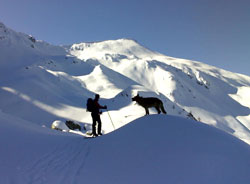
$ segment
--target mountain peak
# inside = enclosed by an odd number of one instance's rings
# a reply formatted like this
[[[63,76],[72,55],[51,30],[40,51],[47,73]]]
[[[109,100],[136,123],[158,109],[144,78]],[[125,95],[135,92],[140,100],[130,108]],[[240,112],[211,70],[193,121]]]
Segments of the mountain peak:
[[[85,42],[77,44],[73,44],[69,49],[71,54],[76,56],[80,58],[81,59],[88,59],[88,55],[90,55],[93,53],[97,53],[96,58],[101,59],[101,58],[105,58],[110,56],[112,57],[116,57],[118,56],[124,58],[134,57],[135,58],[146,58],[154,56],[158,54],[157,52],[154,52],[146,48],[139,44],[136,40],[124,38],[120,38],[122,39],[113,40],[109,40],[97,42]]]
[[[34,105],[37,106],[36,100],[40,101],[51,106],[57,116],[58,106],[53,104],[63,104],[67,105],[78,106],[83,94],[95,93],[100,93],[103,98],[107,98],[107,105],[113,106],[114,113],[117,118],[115,120],[123,125],[140,115],[144,115],[143,109],[132,106],[131,97],[132,93],[121,93],[125,90],[130,86],[136,84],[141,86],[146,89],[134,91],[142,93],[143,97],[156,97],[161,99],[166,107],[168,114],[186,117],[187,115],[205,123],[214,125],[219,128],[235,135],[250,144],[248,117],[250,113],[247,93],[250,89],[250,77],[238,75],[201,63],[183,59],[171,58],[145,48],[133,39],[123,38],[115,40],[74,44],[66,47],[54,46],[41,41],[36,41],[34,38],[23,33],[18,33],[10,28],[1,23],[0,36],[0,78],[6,79],[3,85],[10,86],[26,95],[34,98]],[[0,102],[0,108],[7,112],[20,115],[18,109],[29,109],[31,103],[26,103],[27,98],[21,99],[26,102],[20,102],[20,96],[6,93],[0,90],[1,97],[7,102]],[[51,98],[55,95],[51,91],[60,92],[61,98],[55,97],[54,103],[49,100],[41,99],[41,96],[45,94]],[[33,110],[39,114],[38,119],[34,118],[34,122],[39,123],[43,123],[40,121],[47,121],[45,116],[41,119],[40,110],[46,106],[40,104],[42,108]],[[71,119],[88,122],[88,119],[83,119],[80,112],[77,120],[75,116],[66,115]],[[22,118],[30,119],[31,114],[27,111],[22,113]],[[44,87],[43,92],[37,90],[37,83]],[[9,105],[9,100],[11,98],[17,100]],[[28,78],[30,81],[29,89],[26,88]],[[115,102],[111,98],[116,97],[118,93],[122,94],[118,98],[114,98]],[[16,79],[16,84],[12,84],[14,76]],[[36,78],[30,77],[31,72]],[[71,97],[74,97],[75,101],[73,103]],[[18,70],[14,72],[8,72],[11,70]],[[24,81],[24,75],[27,76]],[[6,29],[6,33],[2,30]],[[107,132],[111,130],[107,128]]]

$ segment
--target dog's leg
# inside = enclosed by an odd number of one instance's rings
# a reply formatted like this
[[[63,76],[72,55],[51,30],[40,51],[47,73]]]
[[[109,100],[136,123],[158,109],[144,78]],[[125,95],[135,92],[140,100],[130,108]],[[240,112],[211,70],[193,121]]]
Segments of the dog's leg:
[[[168,114],[167,113],[164,108],[163,104],[161,104],[161,110],[164,114]]]
[[[154,108],[157,110],[158,114],[162,113],[161,112],[159,107],[158,106]]]
[[[146,109],[145,107],[146,115],[149,115],[149,111],[147,107]]]

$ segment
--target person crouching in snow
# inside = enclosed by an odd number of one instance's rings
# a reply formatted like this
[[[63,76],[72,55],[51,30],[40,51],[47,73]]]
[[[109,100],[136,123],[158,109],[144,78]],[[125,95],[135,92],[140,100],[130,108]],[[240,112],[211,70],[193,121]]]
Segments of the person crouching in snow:
[[[98,101],[99,101],[100,96],[101,95],[97,94],[96,93],[95,98],[93,102],[94,103],[93,106],[93,111],[91,112],[91,116],[93,121],[92,128],[92,135],[95,136],[102,135],[101,131],[102,125],[101,119],[100,116],[102,112],[101,113],[100,109],[107,109],[107,108],[106,104],[105,106],[101,106]],[[96,131],[96,123],[98,123],[97,134]]]

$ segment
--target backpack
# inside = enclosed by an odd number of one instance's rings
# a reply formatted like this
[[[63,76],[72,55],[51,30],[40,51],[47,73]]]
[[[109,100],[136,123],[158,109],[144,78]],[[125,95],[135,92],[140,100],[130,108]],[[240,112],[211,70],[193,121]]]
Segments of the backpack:
[[[94,102],[95,101],[91,98],[88,98],[86,106],[87,107],[86,110],[90,112],[93,112],[95,107]]]

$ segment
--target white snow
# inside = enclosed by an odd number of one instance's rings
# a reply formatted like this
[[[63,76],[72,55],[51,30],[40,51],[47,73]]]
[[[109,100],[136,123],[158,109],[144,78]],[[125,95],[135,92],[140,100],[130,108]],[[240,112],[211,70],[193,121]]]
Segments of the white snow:
[[[250,157],[250,149],[249,145],[226,133],[217,129],[201,123],[174,116],[156,115],[147,116],[134,121],[127,125],[109,134],[96,138],[84,139],[82,136],[68,133],[62,133],[58,131],[31,125],[28,122],[12,117],[1,112],[0,120],[1,146],[0,183],[13,183],[24,184],[31,183],[35,184],[40,183],[55,183],[66,184],[91,183],[95,184],[104,183],[112,183],[116,184],[125,183],[177,183],[184,184],[188,183],[199,184],[201,183],[206,184],[234,184],[236,183],[247,184],[250,179],[249,171]]]
[[[66,122],[64,122],[60,120],[56,120],[52,123],[51,128],[54,129],[61,131],[67,131],[68,132],[70,130],[65,123]]]
[[[133,40],[123,39],[89,43],[80,43],[67,46],[54,46],[22,33],[18,33],[8,28],[0,22],[0,145],[1,149],[0,166],[0,183],[9,184],[14,183],[58,183],[62,184],[90,182],[95,183],[200,183],[217,183],[221,184],[236,183],[249,184],[250,156],[250,101],[250,77],[216,68],[199,62],[165,56],[159,53],[151,51]],[[86,102],[89,97],[93,97],[96,92],[101,95],[100,104],[108,106],[108,111],[104,110],[102,117],[104,136],[93,139],[84,139],[87,131],[91,131],[92,120],[89,112],[86,112]],[[145,115],[145,110],[130,99],[138,93],[145,97],[157,97],[163,101],[167,115],[152,115],[140,118]],[[87,129],[81,132],[77,131],[62,132],[50,129],[55,120],[59,128],[67,120],[75,121]],[[188,120],[190,113],[199,121]],[[155,109],[150,109],[150,114],[156,114]]]

